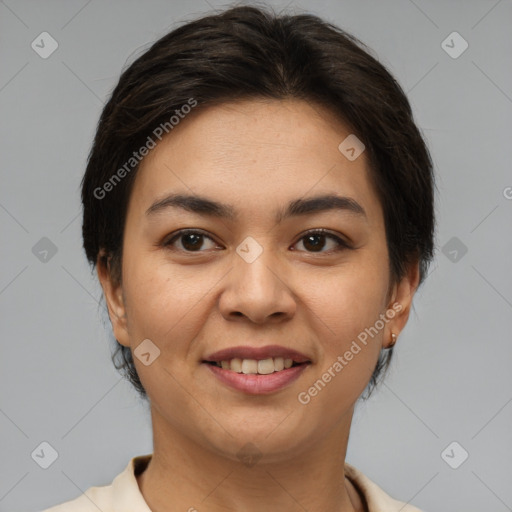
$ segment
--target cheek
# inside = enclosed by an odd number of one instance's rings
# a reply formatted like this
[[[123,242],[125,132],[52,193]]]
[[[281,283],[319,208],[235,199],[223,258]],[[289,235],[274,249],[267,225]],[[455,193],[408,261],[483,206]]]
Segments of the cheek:
[[[306,385],[298,399],[302,403],[308,402],[318,409],[323,417],[337,417],[357,400],[366,387],[376,366],[382,345],[383,323],[380,319],[385,310],[385,294],[387,290],[387,282],[376,272],[370,280],[368,272],[360,273],[355,271],[325,283],[323,287],[318,287],[316,301],[312,306],[317,319],[319,342],[322,348],[318,368],[314,376]]]
[[[182,267],[166,263],[161,255],[133,252],[128,254],[123,263],[125,274],[124,284],[127,306],[127,316],[130,321],[130,335],[133,341],[139,337],[152,339],[163,348],[169,343],[173,343],[173,350],[179,350],[180,339],[192,339],[205,319],[201,313],[208,302],[208,291],[212,289],[222,275],[212,269],[205,268],[201,270],[195,266]]]
[[[316,285],[309,283],[307,303],[314,308],[319,317],[331,331],[331,338],[345,339],[356,336],[362,330],[374,324],[386,306],[386,297],[389,283],[386,272],[382,265],[355,265],[332,274],[325,279],[320,280]]]
[[[207,300],[206,291],[212,287],[214,281],[210,273],[205,272],[204,281],[190,266],[188,270],[167,264],[154,254],[133,251],[127,253],[123,262],[124,280],[123,285],[126,295],[127,317],[129,321],[129,334],[131,346],[135,352],[134,363],[140,379],[150,399],[156,403],[170,395],[173,404],[185,410],[189,405],[178,382],[186,377],[186,366],[180,363],[186,359],[193,342],[205,320],[201,313]],[[148,339],[153,345],[147,343],[151,357],[149,365],[137,357],[137,348],[142,341]]]
[[[387,261],[380,261],[368,258],[364,264],[356,265],[339,270],[328,279],[322,281],[316,285],[314,295],[309,294],[310,304],[319,320],[318,325],[322,348],[322,356],[319,362],[323,383],[328,382],[322,402],[326,404],[337,403],[341,409],[362,393],[372,374],[381,351],[384,322],[380,319],[386,308],[386,296],[388,289]],[[321,382],[311,390],[313,394],[323,388]]]

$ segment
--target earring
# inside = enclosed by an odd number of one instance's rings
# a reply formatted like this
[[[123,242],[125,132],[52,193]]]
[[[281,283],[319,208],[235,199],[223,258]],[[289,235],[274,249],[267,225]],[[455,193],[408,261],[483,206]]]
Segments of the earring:
[[[390,348],[394,346],[397,340],[397,334],[393,333],[391,333],[391,340],[387,348]]]

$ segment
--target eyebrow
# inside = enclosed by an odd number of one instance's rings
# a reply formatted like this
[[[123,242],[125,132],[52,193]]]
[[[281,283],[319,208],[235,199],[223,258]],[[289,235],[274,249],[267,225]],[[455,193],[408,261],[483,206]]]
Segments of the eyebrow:
[[[236,210],[232,205],[217,202],[202,196],[182,194],[171,194],[153,203],[145,212],[148,217],[172,208],[177,208],[194,213],[232,221],[236,221],[238,217]],[[300,198],[292,201],[282,210],[276,211],[275,222],[279,223],[291,217],[337,210],[353,213],[367,220],[366,211],[358,202],[351,198],[332,194],[328,194],[307,198]]]

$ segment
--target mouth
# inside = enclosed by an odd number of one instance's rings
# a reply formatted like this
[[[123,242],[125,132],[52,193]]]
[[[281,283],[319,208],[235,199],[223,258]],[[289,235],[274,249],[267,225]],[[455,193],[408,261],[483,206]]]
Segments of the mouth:
[[[210,368],[215,377],[230,387],[249,394],[268,394],[282,389],[297,379],[312,362],[308,357],[301,353],[277,346],[271,346],[262,348],[238,347],[223,350],[210,355],[201,362]]]
[[[234,358],[230,360],[214,361],[202,361],[205,363],[227,370],[238,373],[242,373],[247,375],[252,374],[267,375],[297,366],[309,364],[309,361],[303,362],[297,362],[290,358],[275,357],[277,358],[270,358],[257,360],[255,359],[248,359]]]
[[[234,347],[216,352],[208,356],[203,362],[220,368],[238,373],[267,375],[301,365],[311,364],[311,360],[305,355],[299,352],[275,345],[264,347],[250,347],[244,346]]]

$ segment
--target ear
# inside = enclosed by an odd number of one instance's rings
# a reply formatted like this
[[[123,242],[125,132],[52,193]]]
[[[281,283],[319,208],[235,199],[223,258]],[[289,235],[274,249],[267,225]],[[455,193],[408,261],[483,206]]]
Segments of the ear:
[[[390,348],[393,334],[398,337],[408,321],[414,295],[418,287],[420,275],[419,266],[419,261],[410,264],[404,277],[397,283],[393,287],[390,301],[387,308],[389,312],[387,315],[390,320],[386,325],[383,342],[383,348]],[[391,319],[391,312],[395,311],[395,315]]]
[[[110,320],[115,338],[122,346],[130,347],[127,324],[126,311],[121,279],[117,282],[112,273],[110,263],[110,257],[106,256],[105,252],[101,250],[98,256],[96,267],[98,278],[100,282],[107,306]]]

